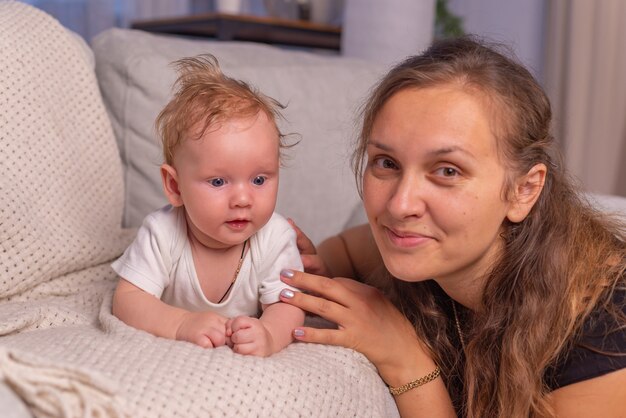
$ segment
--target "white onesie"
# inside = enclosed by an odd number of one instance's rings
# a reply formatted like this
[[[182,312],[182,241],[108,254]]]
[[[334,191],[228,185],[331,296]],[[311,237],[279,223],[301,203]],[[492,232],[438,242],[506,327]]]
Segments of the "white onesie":
[[[274,213],[266,225],[249,239],[249,249],[246,253],[237,279],[227,298],[220,304],[210,302],[204,295],[197,277],[187,232],[184,210],[169,205],[148,215],[140,228],[134,241],[119,259],[112,264],[112,268],[123,278],[143,290],[159,298],[165,303],[191,311],[199,311],[210,310],[228,318],[244,315],[249,316],[258,316],[262,304],[271,304],[278,301],[280,291],[288,286],[279,280],[279,272],[283,269],[303,270],[302,264],[296,242],[296,234],[292,227],[281,215]]]

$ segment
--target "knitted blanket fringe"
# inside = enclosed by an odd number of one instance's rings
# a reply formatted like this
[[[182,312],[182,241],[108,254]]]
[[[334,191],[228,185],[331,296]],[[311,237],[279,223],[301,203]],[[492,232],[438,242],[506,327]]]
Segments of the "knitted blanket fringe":
[[[115,386],[113,382],[92,372],[87,373],[69,365],[49,364],[45,360],[23,352],[0,347],[0,379],[4,380],[20,397],[26,400],[33,414],[37,417],[105,417],[120,418],[128,416],[124,414],[118,400],[115,396]]]

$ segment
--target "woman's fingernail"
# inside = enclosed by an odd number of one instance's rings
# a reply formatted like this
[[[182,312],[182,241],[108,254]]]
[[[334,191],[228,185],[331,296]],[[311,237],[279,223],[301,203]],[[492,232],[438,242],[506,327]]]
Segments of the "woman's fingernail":
[[[288,299],[293,298],[295,294],[292,290],[288,289],[283,289],[280,293],[281,296]]]
[[[305,334],[304,330],[300,329],[295,329],[293,333],[295,337],[303,337]]]
[[[293,278],[294,276],[294,271],[289,269],[283,269],[282,271],[281,269],[280,275],[286,278]]]

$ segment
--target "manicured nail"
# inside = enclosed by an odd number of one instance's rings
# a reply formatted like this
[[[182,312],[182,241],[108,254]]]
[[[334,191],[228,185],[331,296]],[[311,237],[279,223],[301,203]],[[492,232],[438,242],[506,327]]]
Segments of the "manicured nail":
[[[300,329],[295,329],[294,332],[293,331],[295,337],[303,337],[305,334],[304,330]]]
[[[281,296],[288,299],[293,298],[295,294],[292,290],[288,289],[283,289],[280,293]]]
[[[282,271],[281,269],[280,275],[286,278],[293,278],[294,276],[294,271],[289,269],[283,269]]]

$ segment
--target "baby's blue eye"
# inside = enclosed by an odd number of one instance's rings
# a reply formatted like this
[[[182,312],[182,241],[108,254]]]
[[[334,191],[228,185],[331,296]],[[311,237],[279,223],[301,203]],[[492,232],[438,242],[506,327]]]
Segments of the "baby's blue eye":
[[[220,187],[224,185],[225,184],[225,180],[221,178],[216,178],[211,180],[210,179],[210,184],[215,187]]]
[[[258,176],[253,179],[253,184],[257,185],[261,185],[265,183],[266,178],[262,176]]]

